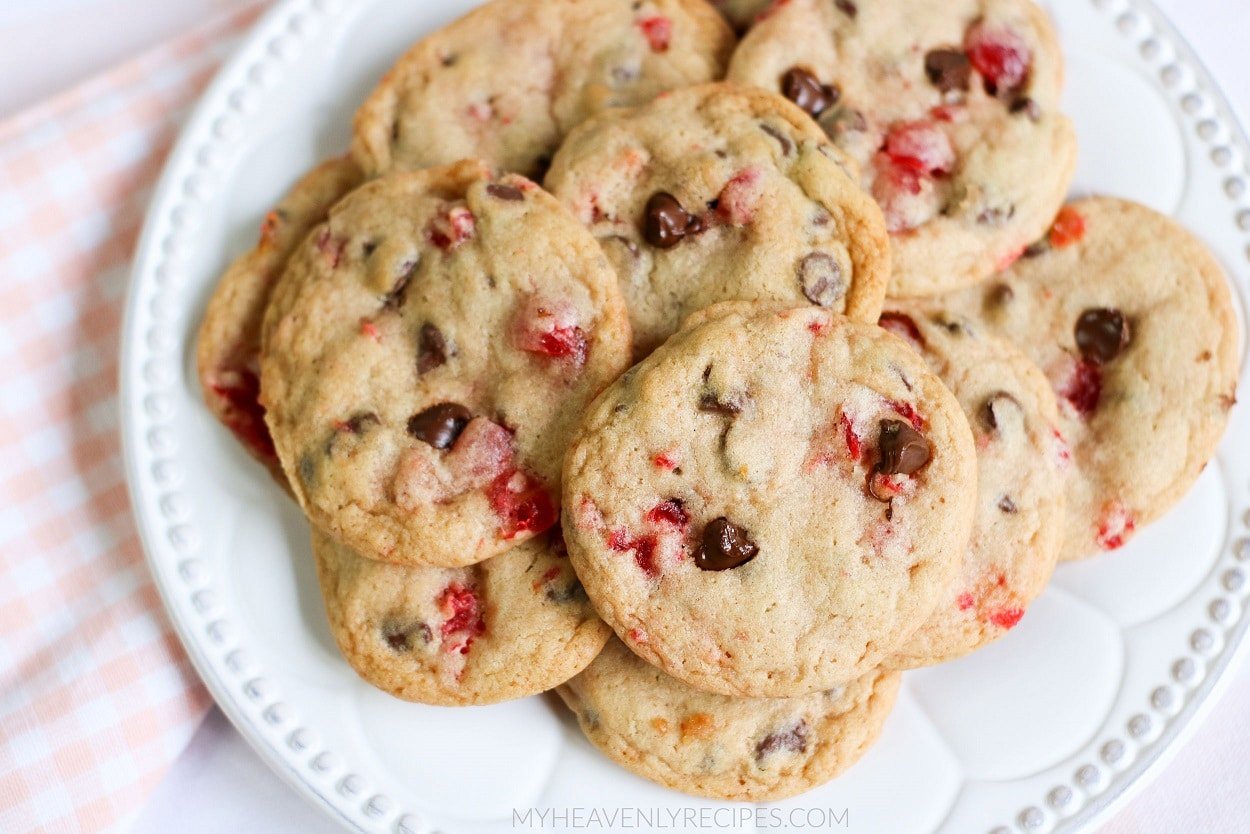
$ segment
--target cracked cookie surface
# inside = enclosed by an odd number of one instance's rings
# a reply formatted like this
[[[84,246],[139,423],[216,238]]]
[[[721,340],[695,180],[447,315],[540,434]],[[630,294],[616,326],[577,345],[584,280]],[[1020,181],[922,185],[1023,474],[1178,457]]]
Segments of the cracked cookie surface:
[[[877,320],[890,270],[888,242],[880,210],[858,185],[853,166],[800,110],[779,96],[740,85],[712,84],[675,91],[644,107],[606,113],[575,129],[559,153],[546,180],[547,187],[589,227],[615,266],[630,312],[637,357],[647,354],[674,332],[684,317],[717,301],[758,300],[817,305],[865,322]]]
[[[971,434],[959,404],[907,343],[875,326],[855,323],[818,308],[779,309],[769,305],[728,302],[692,316],[685,328],[609,388],[591,405],[565,460],[563,527],[573,565],[598,611],[635,653],[694,687],[729,695],[789,698],[846,683],[875,668],[921,626],[958,570],[972,524],[977,469]]]
[[[353,155],[368,174],[446,164],[465,158],[481,158],[504,170],[539,178],[566,132],[586,118],[607,108],[642,104],[664,91],[721,78],[736,40],[724,20],[702,0],[494,0],[416,43],[391,69],[355,115]]]
[[[1239,329],[1223,267],[1197,238],[1170,219],[1140,205],[1115,198],[1092,198],[1064,206],[1050,229],[1013,268],[982,286],[927,301],[935,310],[962,315],[1021,347],[1047,376],[1059,400],[1061,433],[1070,447],[1067,524],[1061,559],[1078,559],[1123,546],[1140,529],[1163,514],[1185,494],[1213,456],[1235,401],[1240,366]]]
[[[862,168],[862,182],[882,206],[891,235],[895,270],[888,293],[893,297],[926,296],[979,281],[1010,264],[1043,231],[1060,206],[1075,170],[1076,142],[1073,126],[1059,111],[1063,69],[1058,41],[1046,13],[1030,0],[881,0],[853,3],[842,0],[788,0],[770,7],[744,38],[731,63],[729,79],[783,93],[804,108]]]
[[[588,401],[627,365],[630,339],[627,315],[609,265],[592,237],[549,195],[519,175],[496,176],[482,162],[466,161],[449,167],[393,174],[370,182],[336,205],[293,255],[265,314],[260,389],[275,447],[296,497],[314,525],[366,557],[403,564],[458,566],[480,562],[550,528],[557,522],[560,462],[578,414]]]

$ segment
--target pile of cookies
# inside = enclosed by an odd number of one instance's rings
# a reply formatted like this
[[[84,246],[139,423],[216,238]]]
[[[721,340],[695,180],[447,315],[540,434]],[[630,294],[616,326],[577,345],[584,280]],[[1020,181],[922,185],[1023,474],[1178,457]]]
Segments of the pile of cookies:
[[[440,705],[485,704],[556,689],[594,745],[627,768],[672,788],[709,797],[761,800],[790,796],[834,778],[876,740],[904,671],[968,655],[1016,626],[1058,562],[1116,549],[1181,498],[1213,454],[1234,401],[1239,336],[1223,271],[1195,237],[1145,207],[1106,197],[1063,205],[1077,157],[1073,125],[1059,111],[1062,61],[1051,23],[1031,0],[786,0],[717,4],[745,31],[741,39],[707,0],[495,0],[412,46],[357,111],[351,153],[311,170],[264,220],[258,245],[231,265],[211,298],[199,337],[199,369],[207,404],[307,514],[329,621],[345,658],[366,681],[400,698]]]

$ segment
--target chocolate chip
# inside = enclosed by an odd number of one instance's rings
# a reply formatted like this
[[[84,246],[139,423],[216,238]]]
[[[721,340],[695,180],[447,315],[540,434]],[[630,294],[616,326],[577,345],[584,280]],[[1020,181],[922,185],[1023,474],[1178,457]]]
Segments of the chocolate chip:
[[[998,307],[1009,303],[1014,299],[1014,291],[1010,285],[1003,283],[999,283],[990,290],[989,297],[990,302]]]
[[[976,219],[978,224],[999,227],[1014,217],[1016,210],[1015,205],[1010,205],[1005,207],[999,206],[987,207],[978,214]]]
[[[384,297],[383,304],[385,308],[393,310],[397,309],[402,305],[408,287],[416,270],[417,261],[406,261],[400,266],[399,276],[389,292]]]
[[[652,196],[646,205],[644,223],[644,237],[649,244],[661,249],[668,249],[675,246],[688,235],[696,234],[704,230],[703,221],[698,217],[687,212],[676,198],[667,192],[658,192]]]
[[[929,462],[932,452],[931,446],[927,439],[905,422],[900,420],[881,420],[880,425],[880,434],[878,442],[879,461],[875,470],[883,474],[900,474],[911,475],[923,467]]]
[[[519,188],[510,185],[494,183],[487,185],[486,190],[489,195],[498,199],[509,201],[523,201],[524,197],[523,193]]]
[[[834,86],[822,84],[813,73],[800,67],[792,67],[782,76],[781,89],[784,96],[815,118],[838,102],[841,90]]]
[[[366,241],[362,243],[362,254],[365,259],[370,257],[376,249],[378,244],[374,241]]]
[[[583,587],[580,582],[575,579],[568,585],[561,588],[550,587],[545,591],[545,595],[548,600],[555,603],[564,604],[579,600],[586,600],[586,595]]]
[[[448,355],[446,340],[441,330],[429,321],[422,325],[419,338],[417,367],[420,374],[425,374],[441,366],[446,363]]]
[[[430,627],[424,623],[418,623],[406,626],[391,623],[382,627],[382,635],[389,648],[396,652],[406,652],[415,647],[414,638],[422,644],[429,644],[433,636]]]
[[[806,752],[809,736],[808,725],[801,718],[797,723],[785,729],[776,731],[768,735],[757,744],[755,751],[755,757],[758,762],[774,753],[784,751],[796,753]]]
[[[1019,511],[1017,506],[1010,496],[1003,495],[999,500],[997,506],[1003,513],[1010,514],[1015,514]]]
[[[301,483],[307,486],[312,484],[316,473],[315,463],[311,454],[306,454],[301,457],[298,466],[298,471]]]
[[[1008,392],[998,391],[991,395],[983,405],[980,415],[983,423],[990,431],[996,431],[1000,429],[1009,410],[1021,412],[1022,408],[1018,400]]]
[[[832,307],[844,298],[848,288],[839,263],[829,253],[813,252],[802,259],[797,266],[798,279],[804,296],[812,303],[825,308]]]
[[[835,0],[835,5],[840,11],[852,18],[857,17],[858,10],[857,5],[851,0]]]
[[[714,413],[731,416],[739,414],[743,409],[742,404],[738,398],[722,399],[715,393],[707,392],[701,396],[698,407],[700,411]]]
[[[1077,347],[1084,358],[1099,365],[1110,362],[1120,355],[1130,340],[1130,325],[1119,310],[1104,308],[1088,309],[1079,317],[1075,327],[1075,336]]]
[[[763,122],[760,126],[763,132],[774,139],[780,144],[784,156],[790,156],[794,148],[794,144],[792,140],[778,129]]]
[[[472,418],[472,414],[464,406],[454,403],[442,403],[426,409],[410,418],[407,425],[408,433],[413,437],[437,449],[443,450],[451,447]]]
[[[707,571],[722,571],[738,567],[752,560],[759,553],[759,548],[750,538],[746,530],[730,522],[723,516],[709,523],[704,530],[700,547],[695,556],[696,565],[701,569]]]
[[[1024,251],[1022,257],[1029,259],[1033,259],[1042,256],[1052,249],[1048,236],[1028,246]]]
[[[960,50],[948,48],[931,50],[925,57],[925,70],[930,82],[943,93],[955,90],[968,91],[970,87],[971,64],[966,54]]]
[[[1042,114],[1041,107],[1034,99],[1027,97],[1021,97],[1012,102],[1009,109],[1012,114],[1026,114],[1031,121],[1036,122],[1040,121]]]

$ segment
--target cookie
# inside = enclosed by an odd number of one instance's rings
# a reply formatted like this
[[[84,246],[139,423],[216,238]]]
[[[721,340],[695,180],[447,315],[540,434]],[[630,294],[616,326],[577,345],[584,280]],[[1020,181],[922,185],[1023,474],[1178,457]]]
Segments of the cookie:
[[[580,409],[627,365],[630,341],[628,319],[611,268],[591,235],[548,194],[518,175],[495,176],[482,162],[466,161],[449,167],[394,174],[368,183],[339,203],[293,254],[265,314],[260,393],[277,452],[296,497],[314,524],[365,557],[402,564],[453,567],[481,562],[556,524],[560,463]]]
[[[876,326],[856,323],[816,307],[779,310],[769,305],[729,303],[699,313],[668,342],[606,390],[590,407],[565,460],[563,527],[573,565],[597,610],[634,652],[692,687],[728,695],[790,698],[848,683],[873,669],[921,627],[956,574],[970,534],[975,500],[976,460],[970,429],[957,401],[906,343]]]
[[[1214,454],[1235,399],[1240,360],[1238,327],[1223,269],[1203,244],[1173,221],[1141,205],[1113,198],[1095,198],[1072,203],[1060,212],[1051,229],[1012,269],[986,285],[934,300],[944,310],[977,320],[981,326],[1017,343],[1046,374],[1060,403],[1060,430],[1071,448],[1067,524],[1061,559],[1077,559],[1122,546],[1143,526],[1160,516],[1183,496]]]
[[[675,331],[684,317],[715,302],[741,299],[817,305],[865,322],[877,320],[890,271],[887,236],[880,211],[858,185],[851,165],[799,109],[778,96],[747,87],[722,83],[688,88],[668,94],[641,108],[608,112],[575,129],[557,155],[545,185],[591,228],[614,264],[630,310],[637,356],[645,355]]]
[[[556,690],[577,719],[586,737],[612,760],[638,775],[678,791],[711,798],[747,801],[774,800],[796,795],[828,782],[857,762],[877,738],[898,694],[901,675],[876,670],[841,687],[792,699],[734,698],[695,690],[634,656],[619,640],[612,640],[586,670]]]
[[[838,146],[862,164],[863,184],[881,204],[891,235],[895,269],[889,292],[892,297],[926,296],[977,282],[1010,263],[1021,250],[1044,232],[1063,200],[1075,171],[1076,141],[1072,122],[1059,113],[1063,63],[1055,32],[1045,13],[1031,0],[881,0],[853,3],[842,0],[790,0],[774,5],[745,37],[730,67],[729,79],[784,93],[815,118]]]
[[[594,612],[572,570],[557,528],[480,564],[461,568],[409,567],[387,564],[359,556],[322,533],[313,531],[313,551],[331,630],[344,657],[366,682],[398,698],[436,705],[468,705],[494,703],[544,692],[567,680],[591,663],[612,633]]]
[[[959,659],[1000,637],[1019,622],[1031,602],[1044,590],[1056,564],[1064,526],[1065,446],[1059,442],[1057,401],[1044,374],[1019,350],[1006,341],[989,335],[968,319],[937,313],[924,313],[913,306],[891,303],[880,324],[909,342],[958,399],[972,428],[977,452],[977,501],[972,532],[958,576],[925,624],[885,664],[902,670]]]
[[[197,338],[197,371],[205,402],[220,422],[231,431],[252,456],[265,465],[280,483],[286,484],[259,402],[259,360],[261,323],[272,289],[294,248],[301,242],[311,228],[324,220],[329,208],[363,180],[358,167],[350,158],[336,158],[322,163],[303,176],[263,220],[257,245],[232,263],[220,279],[210,299]]]
[[[494,0],[421,40],[392,67],[355,116],[352,152],[371,177],[395,169],[414,169],[475,156],[505,170],[539,177],[566,133],[584,119],[607,108],[642,104],[663,91],[721,78],[736,40],[726,24],[703,0]]]

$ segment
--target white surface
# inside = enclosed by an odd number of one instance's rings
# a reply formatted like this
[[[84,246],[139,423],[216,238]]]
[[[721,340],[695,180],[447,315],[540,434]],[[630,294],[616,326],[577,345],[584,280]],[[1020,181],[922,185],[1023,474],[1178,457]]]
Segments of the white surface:
[[[136,824],[137,832],[252,830],[269,831],[333,831],[338,829],[296,795],[254,757],[219,715],[211,717]],[[1114,832],[1235,831],[1232,814],[1243,802],[1249,733],[1235,713],[1250,703],[1250,675],[1242,671],[1225,703],[1214,712],[1210,723],[1151,790],[1131,804],[1124,819],[1107,827]],[[1208,0],[1160,0],[1219,77],[1227,92],[1241,97],[1235,103],[1243,117],[1250,108],[1250,97],[1243,82],[1250,64],[1237,33],[1245,30],[1238,4]],[[114,17],[109,41],[100,38],[99,50],[54,49],[57,59],[115,55],[142,41],[138,28],[118,26]],[[28,18],[20,27],[39,26],[28,5],[0,1],[0,61],[8,61],[11,24],[15,7]],[[96,6],[162,9],[179,4],[142,3],[137,0],[97,0]],[[81,64],[42,77],[70,78],[91,72],[92,67]],[[8,84],[2,91],[13,100],[30,99],[46,91],[22,94],[21,85]],[[60,0],[51,7],[92,6],[91,0]],[[942,685],[941,673],[919,687],[921,692]],[[23,41],[34,40],[31,28],[20,28]],[[1073,72],[1069,85],[1080,85],[1083,79]],[[187,8],[228,4],[186,3]],[[113,36],[128,43],[110,46]],[[138,14],[147,24],[157,18]],[[55,37],[55,25],[47,37]]]

